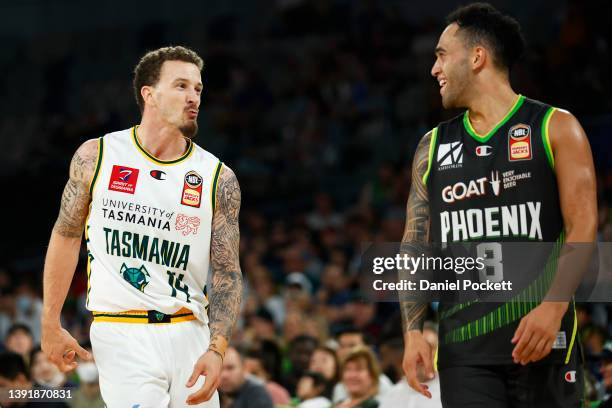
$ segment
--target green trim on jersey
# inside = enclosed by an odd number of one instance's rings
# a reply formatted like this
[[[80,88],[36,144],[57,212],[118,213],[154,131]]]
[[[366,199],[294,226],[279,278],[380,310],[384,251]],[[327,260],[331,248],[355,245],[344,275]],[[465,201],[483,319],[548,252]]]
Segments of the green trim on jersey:
[[[422,178],[423,184],[426,185],[430,173],[433,160],[433,152],[434,152],[437,139],[438,128],[437,127],[432,130],[432,133],[429,148],[427,169]]]
[[[562,232],[557,240],[545,267],[544,272],[519,294],[507,302],[478,319],[462,326],[456,328],[446,334],[443,340],[445,344],[455,343],[467,341],[475,337],[486,334],[509,324],[523,317],[538,305],[539,305],[549,289],[556,272],[561,249],[565,240],[564,232]]]
[[[496,133],[498,129],[506,123],[516,112],[522,105],[525,99],[524,95],[519,95],[517,100],[509,111],[496,126],[485,135],[479,135],[472,126],[469,117],[469,111],[467,110],[465,111],[463,119],[464,126],[467,132],[477,141],[482,143],[486,142]]]
[[[565,361],[566,366],[569,363],[573,346],[576,338],[577,330],[577,316],[576,312],[575,303],[576,302],[572,301],[573,313],[574,317],[574,321],[573,325],[572,334]]]
[[[550,142],[549,131],[549,123],[552,115],[557,109],[551,106],[546,113],[542,121],[541,132],[542,136],[542,140],[548,161],[552,169],[554,169],[554,157],[551,146]]]
[[[185,138],[188,144],[187,150],[185,152],[182,156],[176,159],[172,160],[160,160],[150,153],[141,145],[136,132],[137,132],[138,125],[132,128],[132,136],[138,150],[143,154],[149,159],[154,162],[158,164],[165,165],[170,165],[178,163],[186,159],[190,156],[193,151],[193,143],[189,138]]]
[[[212,184],[211,195],[211,204],[213,213],[214,213],[216,206],[216,194],[218,179],[223,163],[220,160],[216,168]]]
[[[90,183],[89,189],[90,197],[93,193],[93,191],[98,177],[102,162],[103,156],[104,145],[103,141],[103,137],[98,138],[98,153],[95,168],[94,174]]]

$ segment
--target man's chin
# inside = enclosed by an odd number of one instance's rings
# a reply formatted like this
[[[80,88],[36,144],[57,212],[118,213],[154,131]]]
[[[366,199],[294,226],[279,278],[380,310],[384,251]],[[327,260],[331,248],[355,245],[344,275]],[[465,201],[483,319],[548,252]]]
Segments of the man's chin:
[[[197,134],[198,130],[198,126],[197,121],[193,120],[182,126],[179,129],[184,136],[190,139],[193,139]]]

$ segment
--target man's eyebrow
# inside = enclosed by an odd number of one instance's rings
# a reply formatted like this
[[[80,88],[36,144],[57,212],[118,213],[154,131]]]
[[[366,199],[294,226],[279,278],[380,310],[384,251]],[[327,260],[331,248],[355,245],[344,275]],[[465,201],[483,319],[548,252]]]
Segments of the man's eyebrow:
[[[445,51],[445,49],[443,47],[439,46],[438,45],[435,49],[435,54],[437,54]]]

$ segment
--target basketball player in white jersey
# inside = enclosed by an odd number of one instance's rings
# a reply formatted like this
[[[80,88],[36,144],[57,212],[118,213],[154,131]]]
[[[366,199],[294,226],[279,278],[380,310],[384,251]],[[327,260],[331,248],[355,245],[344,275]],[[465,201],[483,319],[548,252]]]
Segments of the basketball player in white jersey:
[[[89,359],[89,355],[61,325],[60,314],[74,273],[83,233],[88,247],[88,274],[87,307],[94,315],[90,333],[94,357],[99,370],[102,395],[107,407],[178,407],[188,405],[219,407],[217,388],[224,355],[240,306],[242,294],[242,278],[239,262],[239,233],[238,218],[241,194],[235,174],[214,156],[192,142],[197,130],[197,117],[203,85],[201,80],[202,60],[195,52],[183,47],[166,47],[147,53],[135,68],[134,89],[142,114],[140,125],[85,142],[76,152],[70,165],[70,176],[62,197],[60,212],[52,233],[44,267],[44,302],[42,348],[49,358],[65,372],[77,366],[76,358]],[[210,289],[206,287],[209,268],[212,274]]]

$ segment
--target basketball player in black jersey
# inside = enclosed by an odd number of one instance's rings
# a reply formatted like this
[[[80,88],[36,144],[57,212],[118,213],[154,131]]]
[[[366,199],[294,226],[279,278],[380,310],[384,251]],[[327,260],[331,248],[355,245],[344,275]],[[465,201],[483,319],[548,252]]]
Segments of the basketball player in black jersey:
[[[577,119],[570,113],[518,95],[509,83],[509,69],[523,51],[524,43],[518,23],[487,4],[475,3],[451,13],[435,50],[436,60],[430,72],[439,83],[443,106],[447,108],[466,108],[465,113],[439,125],[423,137],[415,153],[412,184],[407,206],[407,220],[402,244],[403,252],[418,256],[423,245],[470,241],[488,245],[493,241],[539,241],[555,243],[556,248],[566,242],[593,242],[596,235],[596,200],[595,175],[589,143]],[[440,343],[437,363],[443,407],[579,407],[583,398],[582,373],[573,302],[550,301],[527,303],[512,299],[506,303],[465,304],[453,309],[440,305]],[[434,377],[433,352],[421,333],[427,303],[401,301],[405,346],[403,365],[410,386],[431,399],[431,392],[416,379],[417,368],[424,369],[427,376]],[[521,258],[505,261],[528,262],[529,257]],[[541,287],[543,274],[536,283]]]

